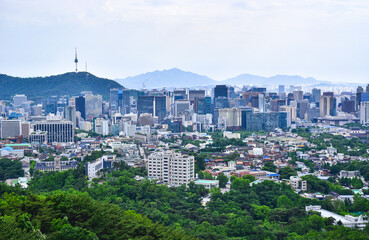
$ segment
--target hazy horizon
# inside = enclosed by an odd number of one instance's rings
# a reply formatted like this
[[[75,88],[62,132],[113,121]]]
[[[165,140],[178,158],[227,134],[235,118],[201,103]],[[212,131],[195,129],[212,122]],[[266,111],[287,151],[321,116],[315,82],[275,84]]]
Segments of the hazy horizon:
[[[369,79],[369,2],[364,0],[348,1],[337,0],[292,2],[287,0],[245,1],[222,2],[218,0],[208,1],[139,0],[133,1],[73,1],[69,0],[61,2],[39,0],[31,1],[18,1],[2,0],[0,4],[0,51],[3,57],[0,61],[0,73],[22,77],[30,77],[54,75],[74,71],[74,48],[78,47],[79,70],[84,71],[86,60],[88,65],[88,71],[98,76],[113,79],[120,79],[152,71],[175,68],[200,74],[215,80],[222,80],[234,77],[244,73],[268,77],[276,75],[297,75],[314,78],[321,81],[366,83]]]

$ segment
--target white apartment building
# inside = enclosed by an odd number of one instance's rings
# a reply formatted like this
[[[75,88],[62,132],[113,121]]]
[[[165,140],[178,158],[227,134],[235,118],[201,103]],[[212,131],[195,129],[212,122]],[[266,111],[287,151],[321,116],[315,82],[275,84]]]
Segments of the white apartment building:
[[[113,168],[113,164],[116,160],[116,156],[114,155],[105,155],[100,158],[96,160],[93,162],[87,162],[85,166],[85,174],[88,175],[89,180],[100,177],[100,176],[99,172],[103,169],[111,169]]]
[[[161,183],[168,184],[168,185],[177,187],[183,184],[187,184],[194,180],[194,157],[186,155],[172,151],[166,151],[164,152],[156,152],[150,155],[149,156],[147,161],[148,177],[157,179]]]
[[[290,184],[292,188],[296,191],[307,191],[307,182],[306,180],[302,180],[300,177],[292,176],[290,178]]]
[[[360,104],[360,123],[363,124],[367,124],[369,119],[369,102],[362,101]]]

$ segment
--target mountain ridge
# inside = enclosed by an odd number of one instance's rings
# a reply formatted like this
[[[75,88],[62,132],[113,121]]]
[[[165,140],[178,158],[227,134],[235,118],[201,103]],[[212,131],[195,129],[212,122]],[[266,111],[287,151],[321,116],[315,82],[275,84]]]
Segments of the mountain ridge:
[[[25,94],[28,98],[33,99],[39,97],[43,97],[43,98],[55,95],[79,96],[81,91],[91,91],[95,94],[101,94],[104,99],[108,99],[110,94],[110,88],[122,88],[120,84],[113,80],[98,77],[88,72],[69,72],[65,73],[43,77],[29,77],[27,78],[15,77],[4,74],[0,74],[0,99],[9,99],[16,94]]]
[[[118,82],[128,88],[134,88],[139,89],[143,87],[149,89],[167,87],[197,87],[210,86],[219,84],[236,85],[314,85],[323,83],[328,84],[332,84],[331,82],[325,81],[320,81],[312,77],[304,77],[297,75],[283,75],[281,74],[268,77],[244,73],[234,77],[219,81],[210,78],[206,76],[183,70],[176,68],[171,68],[173,69],[158,70],[141,74],[135,76],[131,76],[121,79],[114,79]]]

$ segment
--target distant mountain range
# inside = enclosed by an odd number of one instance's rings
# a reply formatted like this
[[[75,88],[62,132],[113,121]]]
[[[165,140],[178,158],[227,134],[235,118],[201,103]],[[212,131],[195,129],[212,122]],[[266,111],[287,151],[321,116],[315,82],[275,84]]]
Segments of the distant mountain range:
[[[0,99],[9,99],[16,94],[25,94],[28,98],[33,99],[40,97],[47,97],[55,95],[63,95],[74,96],[79,95],[81,91],[91,91],[95,94],[101,94],[104,99],[109,99],[110,92],[110,88],[121,88],[122,86],[115,81],[97,77],[87,72],[70,72],[63,74],[45,77],[26,78],[14,77],[2,74],[0,74]]]
[[[241,86],[246,85],[267,86],[274,85],[308,85],[316,87],[336,86],[354,87],[361,84],[355,83],[335,83],[324,81],[319,81],[311,77],[305,78],[300,76],[278,75],[270,77],[266,77],[248,74],[242,74],[236,77],[227,79],[222,81],[217,81],[205,76],[173,68],[173,69],[151,72],[121,79],[112,80],[104,78],[100,78],[88,72],[72,72],[45,77],[24,78],[8,76],[4,74],[0,74],[0,99],[9,100],[16,94],[26,94],[30,100],[39,97],[47,97],[55,95],[59,95],[77,96],[83,91],[91,91],[95,94],[101,94],[105,100],[109,99],[110,91],[111,88],[121,88],[140,89],[144,88],[149,89],[168,87],[166,88],[198,87],[214,86],[218,84],[237,85]]]
[[[132,77],[128,77],[124,79],[116,79],[116,81],[122,84],[127,88],[138,89],[145,88],[149,89],[167,87],[187,87],[215,85],[218,82],[208,77],[197,74],[190,72],[183,71],[174,67],[173,69],[167,70],[150,72],[142,74]]]
[[[305,78],[300,76],[282,75],[278,75],[270,77],[266,77],[248,74],[242,74],[236,77],[227,79],[222,81],[217,81],[205,76],[196,74],[191,72],[183,71],[174,67],[173,69],[150,72],[131,77],[129,77],[122,79],[116,79],[116,81],[128,88],[140,89],[145,88],[149,89],[167,87],[197,87],[221,84],[236,85],[260,85],[258,86],[267,85],[315,85],[322,84],[329,85],[333,83],[325,81],[319,81],[311,77]]]

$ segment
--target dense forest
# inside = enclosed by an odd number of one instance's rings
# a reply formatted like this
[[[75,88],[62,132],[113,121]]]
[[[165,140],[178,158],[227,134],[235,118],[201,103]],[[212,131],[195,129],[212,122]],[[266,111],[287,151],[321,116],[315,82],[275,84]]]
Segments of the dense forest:
[[[81,164],[78,169],[55,173],[36,173],[27,190],[0,184],[0,239],[81,239],[227,239],[231,238],[236,239],[369,239],[369,229],[359,230],[333,225],[332,219],[323,219],[316,213],[305,213],[304,206],[318,204],[329,210],[339,213],[346,213],[357,210],[369,211],[369,201],[360,197],[357,204],[327,200],[321,201],[303,198],[297,194],[287,185],[267,181],[251,186],[249,177],[240,178],[232,177],[231,191],[222,194],[219,189],[213,190],[211,199],[205,207],[202,203],[202,198],[208,195],[209,191],[202,186],[191,184],[187,187],[169,188],[147,180],[138,181],[133,178],[137,175],[145,175],[145,170],[120,164],[117,171],[103,173],[102,177],[88,184]]]
[[[0,158],[0,181],[4,181],[7,179],[12,179],[16,178],[21,177],[24,175],[24,170],[22,169],[22,165],[20,161],[16,160],[13,160],[15,161],[6,158],[2,158],[1,160]]]
[[[122,86],[118,83],[112,80],[97,77],[87,72],[71,72],[63,74],[45,77],[24,78],[8,76],[9,75],[0,74],[0,99],[9,99],[16,94],[25,94],[30,99],[34,99],[39,97],[46,98],[55,95],[59,96],[63,95],[74,96],[79,95],[81,91],[92,91],[93,93],[102,95],[104,99],[109,99],[110,88],[121,88]]]

